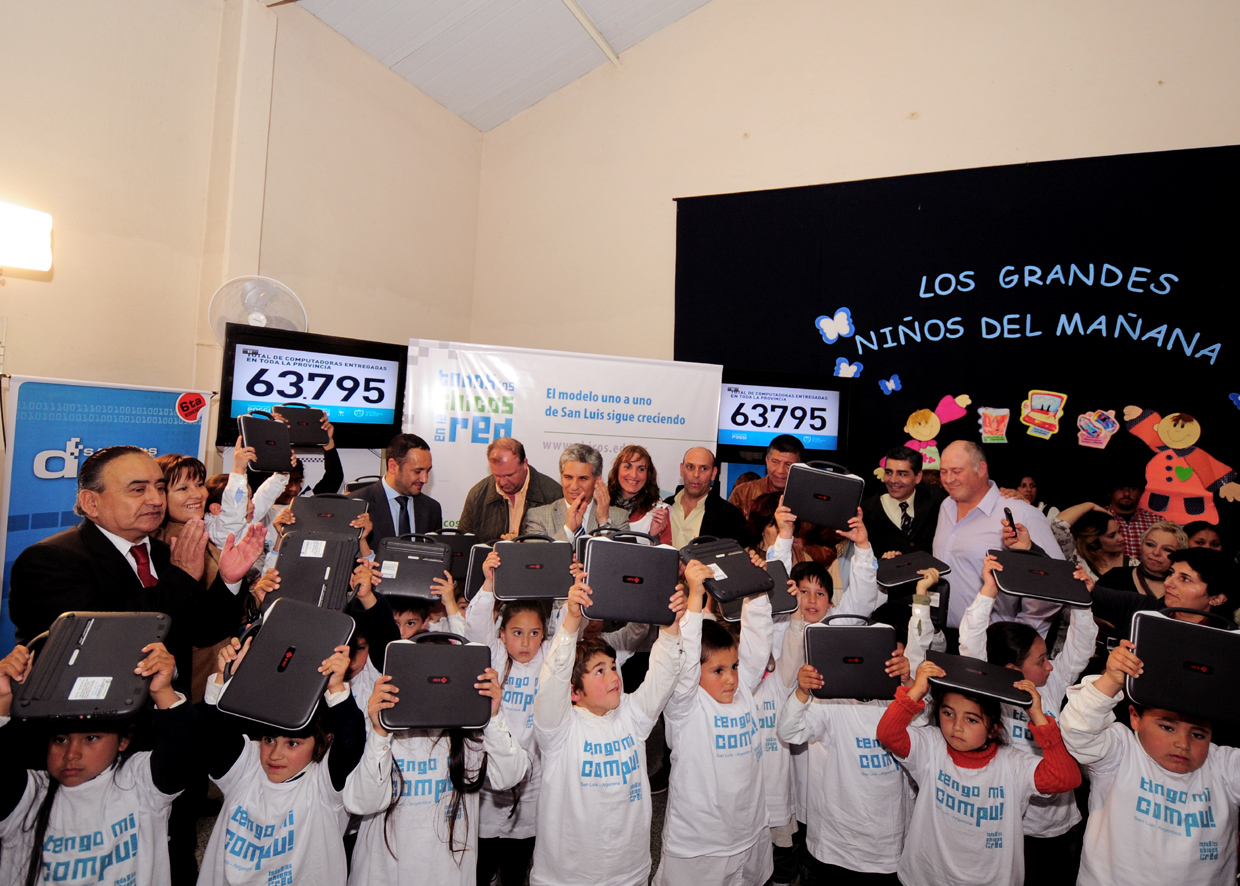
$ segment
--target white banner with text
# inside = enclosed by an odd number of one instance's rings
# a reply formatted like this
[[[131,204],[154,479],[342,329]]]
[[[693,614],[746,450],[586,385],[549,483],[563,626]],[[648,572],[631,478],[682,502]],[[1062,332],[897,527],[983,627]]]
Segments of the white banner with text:
[[[606,473],[613,458],[626,444],[639,444],[651,452],[663,491],[670,493],[678,484],[678,467],[683,453],[693,445],[715,449],[722,366],[718,365],[630,358],[411,339],[403,430],[420,435],[431,444],[434,461],[432,480],[426,491],[442,504],[445,525],[454,527],[468,490],[489,472],[484,451],[492,440],[509,435],[523,442],[529,461],[541,472],[558,480],[558,454],[568,445],[584,441],[602,454]]]

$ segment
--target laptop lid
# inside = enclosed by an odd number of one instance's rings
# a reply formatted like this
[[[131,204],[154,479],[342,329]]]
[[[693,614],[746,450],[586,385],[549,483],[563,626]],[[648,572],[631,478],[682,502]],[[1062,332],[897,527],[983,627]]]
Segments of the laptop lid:
[[[472,545],[470,550],[464,587],[464,593],[467,600],[471,601],[485,582],[485,575],[483,571],[484,562],[489,554],[493,549],[493,545],[477,543]]]
[[[677,585],[679,569],[679,552],[671,546],[626,543],[623,539],[591,537],[586,544],[585,569],[593,603],[583,610],[583,615],[591,619],[633,622],[665,626],[673,624],[675,615],[668,605]]]
[[[496,541],[493,548],[500,556],[501,562],[494,574],[494,592],[497,599],[505,602],[524,599],[566,599],[574,580],[571,570],[574,548],[569,542],[554,540],[544,535],[524,535],[512,540]]]
[[[807,626],[805,630],[805,661],[819,671],[825,684],[811,693],[815,698],[893,699],[900,682],[899,678],[887,675],[885,667],[897,646],[895,631],[891,626],[875,623],[834,625],[829,623],[836,618],[856,620],[854,616],[829,616],[820,623]]]
[[[355,628],[352,618],[340,612],[325,609],[284,597],[273,602],[262,617],[242,638],[253,637],[250,648],[235,670],[230,666],[225,673],[226,685],[217,705],[220,711],[261,723],[279,730],[296,731],[308,725],[327,686],[329,678],[318,670],[324,660],[332,655],[335,647],[348,644]]]
[[[931,678],[931,683],[944,689],[991,697],[1019,707],[1028,707],[1032,702],[1032,696],[1023,690],[1016,689],[1013,684],[1023,678],[1019,671],[969,657],[927,650],[926,658],[942,667],[946,673],[943,677]]]
[[[238,416],[238,422],[244,446],[255,448],[256,460],[247,466],[248,471],[264,473],[288,473],[292,464],[292,450],[289,438],[288,426],[283,422],[253,414]]]
[[[458,586],[462,585],[466,578],[468,570],[470,552],[473,546],[481,540],[473,533],[467,533],[454,528],[443,528],[436,532],[431,532],[424,534],[430,539],[447,545],[450,553],[449,570]]]
[[[349,526],[353,521],[368,511],[368,502],[338,494],[323,494],[310,496],[299,496],[293,499],[291,506],[293,515],[296,519],[291,527],[299,531],[332,532],[351,534],[359,540],[362,535],[362,529]]]
[[[280,540],[275,566],[280,576],[280,586],[269,593],[269,598],[289,598],[328,609],[341,610],[354,595],[349,583],[359,549],[355,530],[351,529],[348,533],[291,530]]]
[[[13,683],[12,717],[23,719],[118,719],[134,715],[144,707],[149,694],[150,677],[135,676],[134,669],[147,655],[141,651],[147,644],[164,641],[172,621],[163,613],[143,612],[123,613],[76,611],[64,613],[55,620],[48,631],[32,640],[29,646],[35,655],[30,674],[23,684]]]
[[[700,536],[680,550],[680,558],[686,565],[693,560],[697,560],[712,569],[713,575],[704,581],[705,589],[720,603],[770,591],[774,585],[773,579],[766,569],[755,565],[751,560],[748,553],[735,539]]]
[[[445,542],[426,534],[408,534],[380,539],[377,547],[375,559],[380,571],[381,582],[380,589],[385,596],[400,596],[413,597],[434,601],[438,599],[431,591],[433,579],[443,579],[451,567],[452,555],[449,545]]]
[[[379,713],[380,724],[387,730],[464,728],[477,729],[485,727],[491,715],[491,698],[480,695],[474,684],[491,664],[489,647],[477,644],[468,644],[464,637],[444,632],[425,632],[410,640],[392,641],[386,646],[385,671],[399,691],[397,704]]]
[[[291,446],[325,446],[329,441],[329,434],[322,426],[322,420],[325,414],[323,410],[296,403],[288,403],[274,406],[271,412],[284,419],[288,426]]]
[[[864,491],[864,480],[840,466],[827,462],[814,462],[809,464],[799,463],[791,466],[783,498],[784,504],[802,521],[839,530],[848,530],[848,520],[855,517]]]
[[[894,588],[921,580],[918,571],[932,568],[938,570],[941,578],[951,573],[950,566],[927,552],[914,550],[897,556],[878,560],[877,573],[877,583],[886,588]],[[911,588],[904,590],[911,592]]]
[[[773,585],[768,594],[772,607],[772,615],[788,614],[797,610],[799,603],[799,594],[788,592],[788,574],[782,560],[767,560],[766,569],[772,579]],[[740,622],[744,598],[737,599],[719,604],[720,615],[725,620],[731,622]]]
[[[1195,610],[1168,609],[1160,611],[1142,611],[1133,614],[1130,635],[1143,665],[1143,674],[1138,678],[1127,677],[1125,691],[1131,701],[1142,706],[1165,709],[1197,717],[1234,721],[1240,718],[1240,631],[1220,616]],[[1167,613],[1190,612],[1208,616],[1208,623],[1192,623],[1168,617]]]
[[[1004,570],[994,572],[996,583],[1002,591],[1014,596],[1045,600],[1071,606],[1088,607],[1092,606],[1092,599],[1085,583],[1074,578],[1075,565],[1069,561],[1054,559],[1022,551],[1013,551],[1004,549],[987,552],[997,558]]]

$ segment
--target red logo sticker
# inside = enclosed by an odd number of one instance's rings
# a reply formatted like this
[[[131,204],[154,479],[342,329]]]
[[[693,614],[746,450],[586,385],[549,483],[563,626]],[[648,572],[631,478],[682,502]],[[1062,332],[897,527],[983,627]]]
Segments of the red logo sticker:
[[[177,415],[183,420],[189,423],[197,422],[200,411],[206,407],[207,401],[203,395],[193,392],[188,392],[181,395],[178,399],[176,406]]]

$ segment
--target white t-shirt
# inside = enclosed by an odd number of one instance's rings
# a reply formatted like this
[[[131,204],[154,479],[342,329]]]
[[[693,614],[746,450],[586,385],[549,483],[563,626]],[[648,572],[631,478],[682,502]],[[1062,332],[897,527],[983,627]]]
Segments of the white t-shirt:
[[[763,785],[762,743],[758,735],[758,714],[751,690],[759,682],[769,654],[772,631],[769,597],[763,595],[744,601],[737,689],[730,705],[717,702],[699,685],[702,624],[702,613],[685,613],[681,621],[682,648],[685,662],[674,693],[665,710],[667,737],[671,752],[669,791],[662,840],[663,852],[681,858],[736,855],[754,844],[769,828]]]
[[[1053,662],[1053,668],[1045,686],[1039,691],[1046,716],[1058,719],[1061,703],[1069,686],[1074,683],[1093,655],[1098,629],[1089,608],[1071,608],[1068,632],[1062,652]],[[1072,791],[1045,796],[1040,795],[1033,798],[1026,813],[1024,828],[1027,836],[1045,838],[1063,835],[1082,819]],[[987,661],[987,630],[991,622],[994,600],[979,593],[962,617],[959,633],[960,654]],[[1004,703],[1002,707],[1002,718],[1010,747],[1042,758],[1043,753],[1032,735],[1026,710]],[[1014,671],[1014,680],[1020,677]]]
[[[125,883],[134,886],[163,886],[170,878],[167,848],[168,818],[175,795],[164,794],[155,787],[151,773],[150,752],[138,752],[119,769],[112,768],[82,785],[58,788],[51,810],[43,851],[43,869],[38,881],[68,884]],[[25,882],[36,813],[47,792],[50,776],[44,771],[28,770],[26,788],[17,806],[0,824],[0,884],[17,884]]]
[[[875,730],[890,701],[816,700],[803,704],[793,694],[784,705],[779,718],[779,735],[790,743],[809,742],[806,756],[809,775],[806,803],[807,847],[817,861],[855,871],[881,873],[894,872],[900,859],[913,804],[913,789],[893,756],[878,741]]]
[[[471,603],[465,617],[465,635],[470,641],[487,644],[491,651],[491,665],[504,680],[501,705],[509,730],[530,759],[530,766],[519,786],[519,800],[516,814],[512,816],[513,792],[511,788],[499,791],[484,786],[480,803],[480,836],[484,838],[526,839],[535,836],[538,797],[541,783],[541,767],[533,730],[533,702],[538,690],[539,676],[551,640],[544,640],[539,650],[529,662],[523,663],[510,660],[504,643],[497,633],[498,621],[492,617],[494,598],[489,590],[480,590]]]
[[[479,791],[463,795],[451,835],[455,855],[449,848],[449,820],[454,791],[449,772],[450,739],[446,733],[435,731],[407,731],[384,736],[371,732],[361,763],[348,778],[344,794],[348,810],[365,816],[360,825],[349,880],[351,884],[435,884],[439,886],[475,886],[476,872],[479,808]],[[528,757],[509,733],[502,709],[483,730],[481,742],[467,739],[463,744],[466,779],[476,778],[485,751],[487,755],[487,783],[497,789],[511,788],[525,775]],[[400,798],[387,821],[387,841],[384,834],[386,809],[397,790]]]
[[[949,756],[947,744],[937,726],[908,727],[911,744],[910,754],[903,762],[919,788],[911,822],[897,870],[900,881],[907,886],[939,886],[946,883],[1021,886],[1024,880],[1023,817],[1031,796],[1037,793],[1034,780],[1039,758],[1004,745],[998,749],[996,756],[980,770],[958,767]]]
[[[651,653],[650,670],[638,691],[623,696],[619,707],[600,717],[571,704],[570,688],[577,636],[560,629],[547,655],[534,705],[535,733],[542,758],[543,772],[531,882],[532,886],[646,886],[650,869],[649,851],[651,808],[644,743],[673,690],[683,657],[679,637],[661,631]]]
[[[258,742],[249,741],[227,774],[216,781],[225,798],[206,849],[198,881],[199,886],[276,886],[281,883],[302,886],[339,886],[345,881],[346,867],[342,836],[348,820],[340,793],[333,788],[326,761],[310,763],[297,777],[282,783],[270,782],[261,766]]]
[[[1237,808],[1240,803],[1240,749],[1211,744],[1204,766],[1187,774],[1169,772],[1148,756],[1134,732],[1114,720],[1113,709],[1124,694],[1111,699],[1093,686],[1098,677],[1090,677],[1072,689],[1060,723],[1064,744],[1088,772],[1091,788],[1088,819],[1078,882],[1082,886],[1146,886],[1161,886],[1169,882],[1190,886],[1230,886],[1235,883],[1237,864]]]

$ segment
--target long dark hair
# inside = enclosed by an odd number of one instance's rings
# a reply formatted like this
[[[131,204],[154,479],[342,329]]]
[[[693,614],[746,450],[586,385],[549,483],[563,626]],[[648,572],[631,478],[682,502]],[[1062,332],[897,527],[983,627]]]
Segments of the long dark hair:
[[[38,882],[42,864],[43,845],[45,840],[52,810],[60,783],[48,773],[47,791],[41,803],[34,812],[32,821],[29,812],[22,824],[22,831],[33,831],[30,853],[28,859],[24,886],[34,886]],[[121,740],[128,738],[130,743],[124,750],[120,750],[112,766],[99,775],[110,773],[114,776],[123,767],[135,750],[133,739],[134,727],[132,721],[115,721],[87,731],[91,733],[116,733]],[[67,733],[54,731],[48,738],[49,743],[58,735]]]
[[[538,616],[540,620],[545,641],[549,614],[547,601],[539,600],[518,600],[504,604],[501,610],[500,623],[500,632],[505,629],[513,617],[524,612],[531,612]],[[512,803],[507,817],[512,820],[516,817],[526,780],[524,779],[511,789],[511,797]],[[501,676],[501,686],[505,684],[510,674],[512,666],[512,656],[506,656],[506,663],[504,672]]]
[[[1001,666],[1014,665],[1018,670],[1028,657],[1035,642],[1039,635],[1032,627],[1020,623],[1004,621],[991,624],[987,630],[987,661]]]
[[[618,472],[621,464],[640,458],[645,460],[647,467],[646,485],[634,496],[632,503],[632,513],[647,513],[661,501],[656,468],[648,451],[640,445],[631,444],[624,447],[613,461],[607,479],[607,489],[612,503],[616,502],[625,497],[624,492],[619,483]]]
[[[449,825],[448,840],[449,850],[459,863],[467,848],[464,844],[458,848],[455,842],[455,829],[458,814],[462,815],[467,835],[469,826],[468,811],[462,806],[465,795],[479,792],[486,781],[488,758],[483,748],[482,731],[451,728],[444,731],[449,740],[449,777],[454,790],[448,814]],[[393,858],[397,858],[389,839],[388,827],[391,816],[403,793],[404,777],[401,771],[394,767],[397,778],[396,788],[384,816],[384,840],[386,848]],[[475,775],[470,779],[466,764],[466,741],[480,749],[481,762]],[[449,637],[435,638],[429,637],[421,642],[449,644],[453,641]],[[442,739],[442,735],[435,741],[436,745]]]
[[[448,837],[449,849],[458,864],[467,849],[466,840],[458,847],[455,842],[455,829],[458,814],[462,816],[467,835],[469,826],[468,811],[462,806],[465,794],[477,793],[485,785],[488,763],[488,758],[485,750],[480,750],[482,757],[477,773],[470,779],[466,764],[466,742],[481,748],[483,742],[481,731],[452,728],[443,731],[449,741],[449,777],[453,787],[453,795],[448,813],[449,828]],[[398,857],[392,847],[389,836],[389,824],[391,816],[403,793],[405,781],[403,773],[399,768],[393,767],[396,780],[393,796],[384,815],[384,825],[383,829],[385,848],[394,859]],[[436,743],[443,739],[442,734]]]

